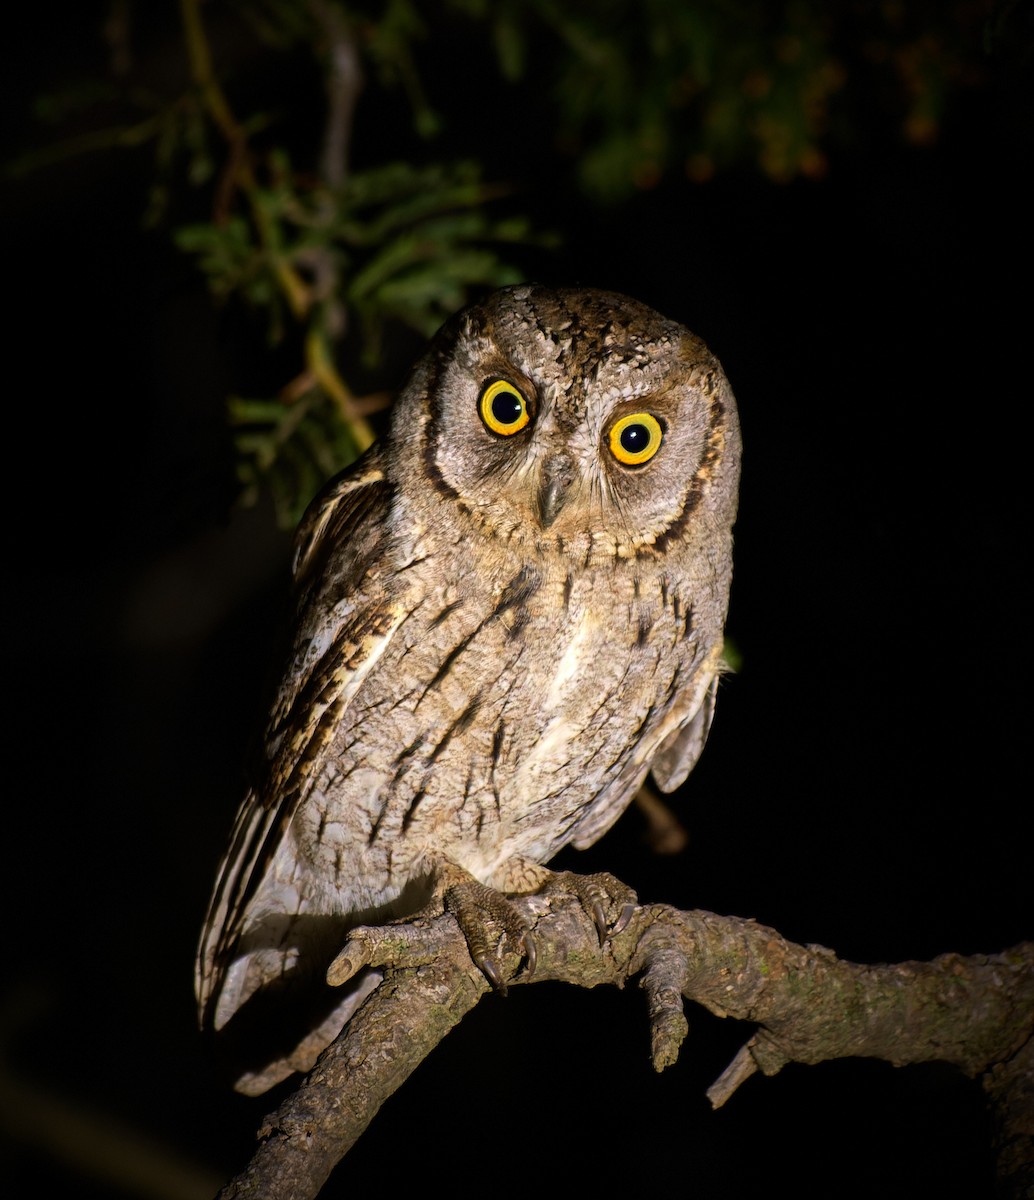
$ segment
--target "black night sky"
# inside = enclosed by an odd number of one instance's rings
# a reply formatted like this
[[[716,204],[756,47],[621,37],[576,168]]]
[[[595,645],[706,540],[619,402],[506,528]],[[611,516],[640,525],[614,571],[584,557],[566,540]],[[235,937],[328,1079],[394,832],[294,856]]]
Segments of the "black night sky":
[[[680,856],[654,856],[633,811],[586,854],[565,853],[559,866],[613,871],[648,900],[748,917],[860,963],[999,951],[1034,934],[1030,783],[1030,379],[1034,112],[1028,50],[990,62],[984,82],[954,93],[936,144],[907,146],[880,112],[819,180],[776,186],[744,168],[703,185],[673,178],[610,210],[580,209],[568,167],[535,146],[543,115],[532,106],[521,138],[512,112],[484,174],[519,179],[523,208],[563,235],[558,249],[529,251],[521,266],[543,282],[604,287],[633,295],[697,331],[721,358],[738,398],[745,446],[730,630],[743,666],[724,682],[707,751],[673,804],[691,836]],[[212,878],[240,794],[242,759],[257,722],[285,591],[288,540],[265,509],[236,512],[223,401],[260,356],[239,324],[219,315],[190,263],[139,222],[150,170],[142,157],[106,151],[3,181],[7,414],[5,636],[7,759],[0,1091],[0,1176],[38,1194],[55,1187],[79,1197],[202,1196],[245,1164],[256,1128],[279,1096],[246,1101],[218,1079],[195,1023],[191,961]],[[750,1030],[694,1009],[680,1063],[659,1077],[650,1069],[644,999],[638,989],[587,992],[545,984],[486,999],[389,1103],[328,1184],[327,1197],[387,1186],[400,1193],[440,1184],[496,1197],[567,1188],[617,1197],[635,1188],[706,1197],[748,1197],[777,1183],[803,1197],[991,1197],[994,1173],[979,1087],[947,1068],[851,1060],[753,1079],[717,1114],[703,1096]],[[104,70],[96,10],[87,6],[21,8],[5,38],[4,157],[47,139],[30,115],[31,98],[68,74]],[[118,1166],[130,1146],[153,1164],[164,1156],[207,1173],[198,1189],[148,1190]],[[473,102],[449,149],[470,156],[492,135],[487,107]],[[384,387],[401,382],[414,342],[387,369]],[[74,1154],[66,1146],[78,1119],[89,1124]]]

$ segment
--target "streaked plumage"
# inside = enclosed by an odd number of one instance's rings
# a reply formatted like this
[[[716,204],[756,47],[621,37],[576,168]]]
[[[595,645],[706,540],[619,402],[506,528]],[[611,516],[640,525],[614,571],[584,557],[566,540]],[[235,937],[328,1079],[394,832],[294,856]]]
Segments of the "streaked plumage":
[[[257,1092],[312,1060],[350,1012],[321,976],[349,927],[415,912],[424,900],[435,863],[448,860],[500,891],[519,891],[523,860],[546,864],[564,845],[589,846],[616,821],[650,771],[667,792],[682,783],[703,748],[713,711],[731,574],[731,540],[739,467],[739,433],[733,396],[720,366],[698,338],[635,301],[606,292],[519,287],[503,290],[458,315],[440,332],[395,404],[388,436],[314,500],[298,532],[295,556],[297,613],[292,652],[266,731],[264,762],[236,820],[201,937],[196,985],[203,1019],[220,1029],[285,981],[309,982],[326,1000],[326,1022],[293,1059],[282,1047],[252,1064],[237,1086]]]

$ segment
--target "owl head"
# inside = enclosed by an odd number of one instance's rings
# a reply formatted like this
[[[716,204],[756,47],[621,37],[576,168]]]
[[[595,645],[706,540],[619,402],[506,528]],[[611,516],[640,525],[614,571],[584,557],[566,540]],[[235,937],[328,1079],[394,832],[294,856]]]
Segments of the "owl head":
[[[391,435],[405,469],[426,477],[485,535],[541,551],[584,552],[590,557],[631,558],[663,548],[673,538],[693,538],[696,528],[730,527],[734,515],[739,459],[739,436],[734,397],[718,362],[697,336],[635,300],[605,291],[518,286],[501,290],[457,315],[441,331],[395,406]]]

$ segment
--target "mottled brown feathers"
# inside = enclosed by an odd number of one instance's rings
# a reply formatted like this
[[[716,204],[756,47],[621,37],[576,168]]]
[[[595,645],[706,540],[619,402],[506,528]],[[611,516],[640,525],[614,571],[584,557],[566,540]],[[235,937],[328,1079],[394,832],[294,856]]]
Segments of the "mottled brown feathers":
[[[332,1038],[323,973],[350,926],[413,912],[441,864],[453,864],[491,888],[542,876],[538,868],[566,844],[588,845],[618,819],[653,766],[661,788],[681,782],[703,747],[713,711],[730,581],[740,448],[734,398],[720,366],[697,336],[632,299],[606,292],[521,286],[500,291],[446,323],[398,398],[384,442],[325,489],[300,526],[296,552],[296,612],[291,652],[267,730],[264,769],[240,810],[202,934],[196,971],[199,1002],[205,1022],[235,1028],[268,990],[296,991],[322,1003],[318,1037],[305,1039],[306,1054]],[[243,1087],[260,1091],[296,1067],[299,1059],[278,1049],[264,1064],[257,1046]],[[482,393],[492,380],[505,383],[504,403],[489,409],[497,393]]]

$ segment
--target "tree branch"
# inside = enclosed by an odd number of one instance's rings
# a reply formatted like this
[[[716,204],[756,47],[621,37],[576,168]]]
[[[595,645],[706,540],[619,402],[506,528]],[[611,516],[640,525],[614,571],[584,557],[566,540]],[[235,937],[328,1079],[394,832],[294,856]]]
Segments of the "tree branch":
[[[716,1014],[754,1023],[756,1030],[707,1094],[717,1108],[755,1071],[772,1076],[787,1062],[812,1063],[845,1056],[878,1057],[898,1065],[936,1060],[952,1063],[970,1077],[982,1076],[996,1122],[1000,1177],[1009,1195],[1026,1195],[1034,1168],[1034,1083],[1031,1075],[1034,1022],[1034,943],[1024,943],[999,954],[970,956],[948,954],[931,961],[867,966],[842,961],[822,946],[798,946],[754,921],[656,905],[640,907],[623,931],[600,946],[596,928],[573,898],[532,896],[518,901],[532,927],[538,959],[533,978],[520,973],[520,956],[506,953],[502,963],[512,985],[556,979],[584,987],[623,984],[635,976],[646,993],[654,1067],[660,1071],[675,1061],[687,1028],[682,999],[688,998]],[[490,988],[474,965],[454,919],[448,914],[434,920],[355,930],[327,977],[341,983],[367,964],[387,967],[387,976],[299,1088],[259,1130],[260,1145],[250,1165],[220,1192],[222,1199],[276,1195],[315,1197],[335,1166],[366,1128],[382,1104]]]

